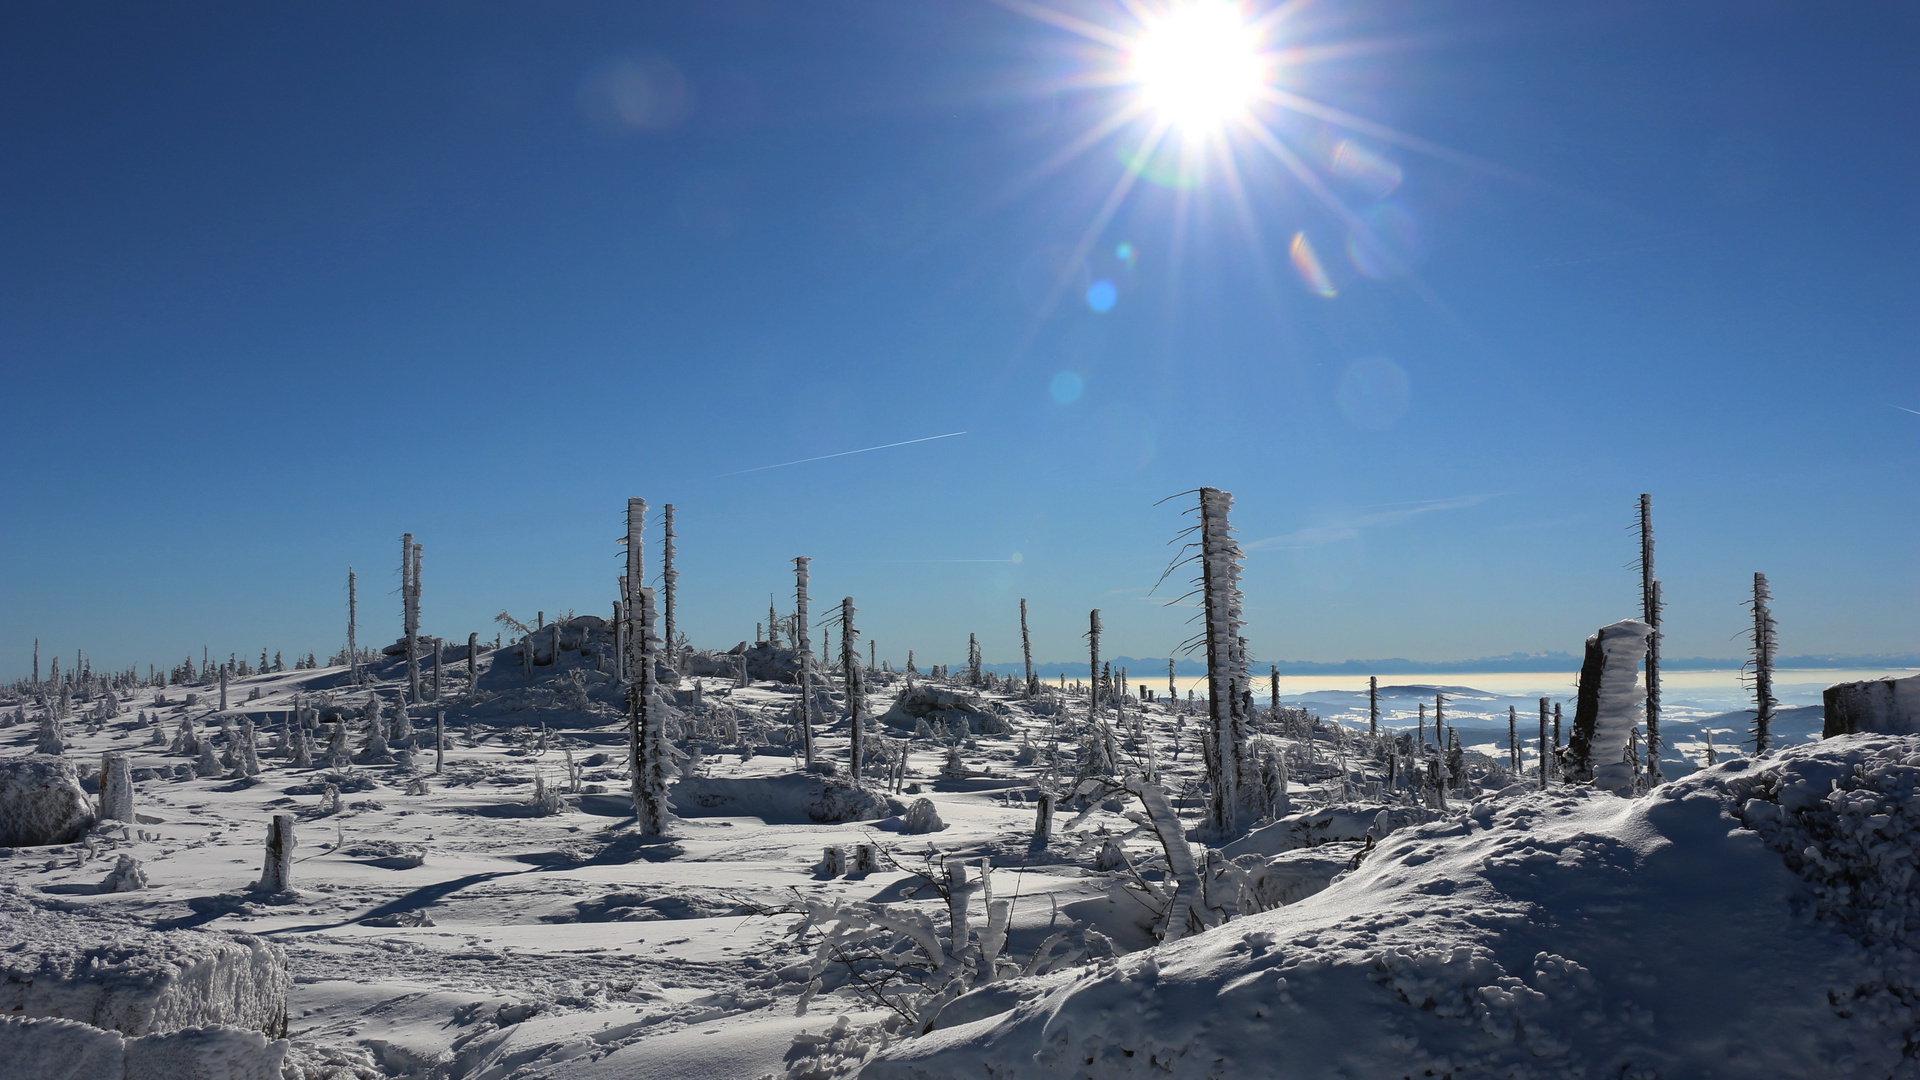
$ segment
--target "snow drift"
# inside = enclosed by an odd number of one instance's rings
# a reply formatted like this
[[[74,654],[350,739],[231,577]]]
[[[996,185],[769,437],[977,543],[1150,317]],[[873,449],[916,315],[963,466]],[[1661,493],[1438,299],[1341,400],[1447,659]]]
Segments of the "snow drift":
[[[679,780],[671,789],[672,811],[682,817],[753,816],[771,824],[833,823],[876,819],[886,816],[890,809],[885,799],[866,788],[843,779],[813,772],[762,777],[689,777]]]
[[[182,930],[155,931],[93,913],[78,916],[42,907],[15,889],[0,887],[0,1015],[67,1018],[134,1037],[214,1024],[258,1030],[276,1037],[285,1033],[289,976],[285,955],[276,947],[251,935]]]
[[[1479,801],[1464,816],[1395,831],[1359,867],[1301,902],[1089,968],[995,990],[1013,1008],[985,1017],[956,1000],[958,1023],[890,1048],[860,1073],[864,1080],[1281,1076],[1427,1077],[1917,1077],[1920,900],[1912,886],[1916,855],[1908,840],[1920,824],[1920,738],[1859,735],[1705,770],[1635,801],[1580,787]]]

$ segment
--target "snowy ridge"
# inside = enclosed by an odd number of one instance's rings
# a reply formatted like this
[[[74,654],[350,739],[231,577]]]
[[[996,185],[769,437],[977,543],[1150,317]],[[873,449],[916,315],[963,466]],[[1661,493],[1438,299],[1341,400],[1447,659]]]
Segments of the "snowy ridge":
[[[1302,902],[1084,970],[1029,981],[1016,1008],[892,1047],[860,1073],[864,1080],[1277,1076],[1904,1077],[1919,1075],[1913,1054],[1916,956],[1906,941],[1916,928],[1907,807],[1920,817],[1920,737],[1855,736],[1787,751],[1758,764],[1734,761],[1627,801],[1587,788],[1479,800],[1463,818],[1396,831],[1357,869]]]

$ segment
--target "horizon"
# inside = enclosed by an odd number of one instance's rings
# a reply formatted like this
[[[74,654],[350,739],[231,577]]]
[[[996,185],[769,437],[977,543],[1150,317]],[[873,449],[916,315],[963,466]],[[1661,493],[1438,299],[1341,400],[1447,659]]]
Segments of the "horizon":
[[[1226,137],[1182,127],[1183,160],[1132,113],[1104,45],[1005,4],[855,0],[804,12],[741,0],[628,9],[172,8],[97,18],[78,8],[17,8],[0,15],[7,258],[0,266],[0,348],[12,388],[0,553],[0,679],[25,677],[31,648],[117,670],[213,654],[330,655],[344,644],[346,569],[359,568],[363,643],[398,635],[396,540],[410,532],[425,546],[423,628],[453,640],[490,629],[495,612],[604,612],[614,600],[624,499],[649,500],[648,575],[659,570],[659,507],[678,508],[681,624],[699,647],[726,649],[792,593],[791,557],[812,556],[816,607],[851,595],[882,655],[961,655],[969,631],[996,662],[1018,656],[1017,599],[1030,599],[1035,654],[1070,657],[1097,607],[1113,653],[1165,656],[1190,635],[1180,573],[1153,592],[1195,487],[1230,491],[1246,564],[1247,639],[1255,656],[1450,658],[1577,650],[1597,627],[1640,612],[1633,500],[1651,492],[1669,656],[1739,652],[1752,573],[1770,575],[1782,653],[1814,656],[1918,653],[1920,382],[1919,248],[1897,214],[1920,179],[1920,149],[1899,138],[1920,108],[1903,43],[1920,32],[1911,9],[1586,4],[1548,12],[1511,0],[1269,9],[1276,93],[1316,110],[1268,103]],[[1128,18],[1119,6],[1075,0],[1058,9],[1101,26]]]

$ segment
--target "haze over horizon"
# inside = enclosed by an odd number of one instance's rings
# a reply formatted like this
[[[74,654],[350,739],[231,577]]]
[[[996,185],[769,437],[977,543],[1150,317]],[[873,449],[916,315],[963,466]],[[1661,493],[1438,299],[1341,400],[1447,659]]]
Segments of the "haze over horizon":
[[[494,613],[606,612],[614,596],[625,498],[677,506],[681,621],[697,647],[729,648],[793,595],[792,556],[811,555],[815,610],[851,594],[882,658],[958,664],[973,631],[994,663],[1018,659],[1017,599],[1030,600],[1036,659],[1078,657],[1088,609],[1102,609],[1108,654],[1164,657],[1191,633],[1180,574],[1154,590],[1196,486],[1234,494],[1251,650],[1260,660],[1444,659],[1578,650],[1595,627],[1639,614],[1633,500],[1652,492],[1668,657],[1739,656],[1752,573],[1770,575],[1782,655],[1920,652],[1919,404],[1920,159],[1913,6],[1614,2],[1545,9],[1516,0],[1374,1],[1299,7],[1272,26],[1276,86],[1336,111],[1264,107],[1258,120],[1304,173],[1252,136],[1185,158],[1120,116],[1103,45],[1007,3],[855,0],[800,6],[733,0],[639,6],[13,7],[0,14],[0,348],[11,464],[0,476],[0,680],[83,649],[100,669],[342,647],[347,567],[359,570],[363,645],[399,635],[398,536],[424,543],[424,631],[492,638]],[[1093,26],[1123,18],[1118,4],[1053,3]]]

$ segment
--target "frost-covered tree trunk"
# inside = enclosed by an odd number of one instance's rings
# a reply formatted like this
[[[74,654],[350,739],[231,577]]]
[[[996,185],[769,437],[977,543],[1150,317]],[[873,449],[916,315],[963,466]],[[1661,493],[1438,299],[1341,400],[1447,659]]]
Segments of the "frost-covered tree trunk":
[[[1623,760],[1630,733],[1636,728],[1643,699],[1637,679],[1651,627],[1641,620],[1623,620],[1603,628],[1587,640],[1585,658],[1580,675],[1575,720],[1569,740],[1568,776],[1571,780],[1589,782],[1596,787],[1624,795],[1632,793],[1633,769]]]
[[[1517,778],[1521,770],[1520,759],[1520,747],[1517,734],[1517,713],[1514,706],[1509,705],[1509,772]]]
[[[779,619],[773,597],[770,594],[766,638],[766,642],[770,648],[778,648],[780,644],[778,628],[779,624]]]
[[[1099,609],[1092,609],[1090,613],[1090,629],[1087,635],[1090,651],[1089,708],[1088,718],[1090,723],[1097,719],[1100,705],[1099,694],[1101,672],[1100,665],[1100,637],[1102,628]]]
[[[669,664],[678,674],[681,667],[675,617],[676,590],[678,575],[675,565],[676,545],[676,535],[674,527],[674,505],[663,504],[662,608],[663,642],[669,656]]]
[[[432,700],[436,701],[440,698],[443,674],[443,663],[444,649],[442,640],[437,636],[432,639],[433,645],[433,665]]]
[[[644,835],[666,835],[669,819],[668,782],[672,749],[665,732],[666,715],[656,699],[656,639],[654,635],[654,596],[652,588],[642,587],[636,590],[638,617],[635,629],[635,675],[628,688],[632,798],[637,830]]]
[[[1240,701],[1246,675],[1241,635],[1240,549],[1232,539],[1229,518],[1232,496],[1216,488],[1202,488],[1199,493],[1201,579],[1209,687],[1209,731],[1214,748],[1208,777],[1211,789],[1208,824],[1215,835],[1223,838],[1239,833],[1244,735]]]
[[[1369,676],[1369,729],[1370,735],[1378,736],[1379,709],[1378,684],[1376,676]]]
[[[435,728],[435,773],[438,774],[442,772],[444,765],[444,752],[446,743],[445,724],[445,711],[436,713]]]
[[[228,707],[228,674],[226,666],[221,666],[219,673],[219,710],[224,713]]]
[[[414,599],[414,579],[419,549],[410,532],[402,536],[402,565],[403,635],[410,700],[420,701],[420,685],[416,641],[417,628]]]
[[[1646,744],[1645,765],[1648,787],[1658,785],[1663,779],[1659,765],[1660,747],[1661,691],[1659,666],[1660,650],[1660,583],[1654,578],[1654,542],[1651,521],[1651,495],[1643,492],[1639,499],[1640,560],[1643,614],[1642,619],[1651,629],[1647,639],[1645,705]]]
[[[133,784],[128,757],[123,753],[106,753],[102,759],[99,782],[100,818],[129,822],[134,822],[133,801]]]
[[[478,640],[477,631],[469,635],[466,660],[467,674],[467,696],[471,699],[477,695],[477,662]]]
[[[795,644],[801,693],[800,734],[804,762],[810,769],[814,762],[811,642],[809,628],[809,557],[797,557],[793,559],[796,576],[796,607],[793,637]]]
[[[1771,593],[1765,573],[1755,572],[1753,582],[1753,657],[1756,715],[1753,728],[1756,756],[1766,753],[1771,745],[1771,722],[1777,701],[1772,696],[1773,668],[1776,645],[1775,622],[1770,613]]]
[[[255,888],[261,893],[276,894],[290,891],[293,881],[293,854],[296,844],[294,829],[295,816],[290,813],[277,813],[272,816],[266,843],[262,874]]]
[[[1032,658],[1027,612],[1027,600],[1021,597],[1019,604],[1021,637],[1025,678],[1025,694],[1029,699],[1038,695],[1039,687]]]
[[[968,654],[969,682],[971,686],[977,687],[981,686],[982,674],[982,658],[976,634],[969,633]]]
[[[862,684],[855,643],[857,639],[854,621],[855,609],[851,597],[844,597],[841,608],[842,660],[844,685],[850,733],[850,776],[858,781],[862,772],[864,741],[862,709]]]
[[[626,650],[622,655],[622,673],[630,683],[640,677],[637,668],[640,646],[636,639],[639,620],[639,605],[633,601],[639,594],[639,588],[647,583],[647,549],[643,544],[647,530],[647,500],[631,498],[626,503],[626,577],[620,579],[620,601],[626,620]]]
[[[350,566],[348,575],[349,615],[347,630],[347,652],[351,682],[357,686],[361,680],[359,656],[356,639],[357,623],[357,587],[355,573]]]

